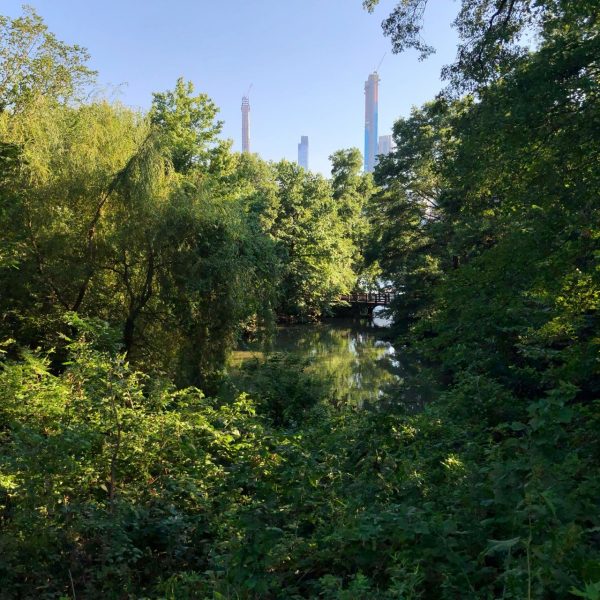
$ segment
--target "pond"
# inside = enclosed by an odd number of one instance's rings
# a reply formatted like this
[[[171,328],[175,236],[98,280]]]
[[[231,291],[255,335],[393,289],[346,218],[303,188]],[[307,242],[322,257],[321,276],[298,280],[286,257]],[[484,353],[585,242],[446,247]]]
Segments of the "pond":
[[[331,382],[333,393],[333,400],[337,403],[349,403],[360,408],[369,405],[376,405],[390,387],[396,387],[402,380],[401,367],[394,348],[386,338],[388,332],[385,320],[376,316],[373,320],[361,319],[330,319],[316,324],[285,326],[278,328],[267,349],[247,344],[236,351],[231,359],[234,368],[247,360],[264,356],[264,351],[286,353],[310,359],[311,363],[309,368],[319,376]]]

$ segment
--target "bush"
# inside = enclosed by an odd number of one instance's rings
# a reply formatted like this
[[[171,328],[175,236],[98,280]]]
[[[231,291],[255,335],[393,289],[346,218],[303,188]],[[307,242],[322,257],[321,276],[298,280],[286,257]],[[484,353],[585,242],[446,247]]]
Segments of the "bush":
[[[308,412],[318,403],[327,396],[329,386],[327,381],[320,379],[313,373],[309,369],[311,361],[303,358],[279,353],[274,353],[267,356],[266,360],[255,359],[246,363],[243,368],[242,388],[255,398],[258,410],[269,418],[275,427],[296,427],[301,423]]]

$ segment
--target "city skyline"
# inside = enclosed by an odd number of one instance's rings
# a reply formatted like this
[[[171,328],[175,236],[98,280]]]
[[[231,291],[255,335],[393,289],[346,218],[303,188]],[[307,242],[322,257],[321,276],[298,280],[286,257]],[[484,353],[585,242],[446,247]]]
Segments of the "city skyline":
[[[377,163],[377,156],[390,154],[395,147],[393,136],[389,134],[379,136],[377,119],[378,113],[378,87],[379,79],[377,71],[369,76],[365,86],[365,145],[363,153],[364,167],[364,172],[372,172]],[[248,96],[242,96],[242,152],[250,152],[249,123],[249,116],[250,108]],[[297,147],[297,164],[309,171],[309,143],[308,136],[302,135]]]
[[[196,3],[190,0],[173,0],[174,10],[166,10],[162,0],[147,0],[143,3],[109,0],[75,3],[70,0],[30,0],[58,39],[86,47],[91,55],[90,66],[98,71],[98,93],[132,107],[148,111],[153,93],[172,90],[178,77],[193,81],[197,93],[206,93],[220,109],[218,118],[224,122],[221,138],[233,140],[233,149],[241,152],[240,121],[240,98],[252,81],[250,149],[266,160],[297,160],[297,142],[301,133],[310,139],[310,169],[329,177],[331,169],[329,156],[339,149],[355,147],[363,150],[364,81],[387,50],[388,54],[379,72],[381,100],[378,117],[378,130],[390,132],[396,119],[410,115],[411,107],[432,99],[443,85],[438,73],[455,53],[456,36],[450,25],[458,10],[454,2],[442,3],[429,13],[423,37],[437,46],[438,54],[421,63],[414,52],[398,55],[389,53],[390,41],[381,31],[381,22],[388,15],[387,7],[380,5],[372,15],[363,10],[361,0],[349,4],[346,0],[306,0],[302,3],[283,3],[273,0],[250,3],[239,0],[225,0],[217,4]],[[22,0],[4,0],[3,13],[14,16],[21,14]],[[198,35],[198,23],[212,23]],[[224,27],[228,33],[228,43],[222,44]],[[111,43],[107,43],[106,31],[111,31]]]

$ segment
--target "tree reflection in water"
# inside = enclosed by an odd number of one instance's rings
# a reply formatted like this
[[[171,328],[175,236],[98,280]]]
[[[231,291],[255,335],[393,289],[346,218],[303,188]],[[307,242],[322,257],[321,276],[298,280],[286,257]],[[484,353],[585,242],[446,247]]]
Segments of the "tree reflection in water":
[[[349,403],[361,408],[367,406],[376,406],[385,394],[386,390],[397,387],[402,382],[402,370],[394,349],[390,343],[385,340],[386,329],[374,326],[371,322],[364,320],[333,319],[317,324],[280,327],[266,348],[248,347],[234,357],[234,363],[241,364],[249,354],[255,356],[257,351],[287,353],[302,357],[309,357],[313,359],[310,369],[320,378],[331,381],[332,402],[336,404]]]

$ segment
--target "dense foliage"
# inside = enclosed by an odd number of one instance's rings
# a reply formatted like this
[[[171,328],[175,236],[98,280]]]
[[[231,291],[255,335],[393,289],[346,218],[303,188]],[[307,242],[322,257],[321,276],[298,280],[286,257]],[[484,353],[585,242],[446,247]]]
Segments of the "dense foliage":
[[[0,272],[2,333],[30,347],[61,347],[65,313],[104,319],[121,332],[121,340],[129,360],[145,371],[164,374],[181,384],[212,386],[236,337],[244,330],[264,330],[277,314],[303,319],[317,317],[356,283],[357,241],[347,234],[356,223],[348,224],[339,212],[331,183],[290,163],[266,164],[256,157],[231,153],[230,143],[219,139],[218,109],[206,94],[195,95],[192,85],[179,79],[174,90],[155,94],[148,115],[108,101],[76,102],[88,82],[83,50],[58,43],[30,9],[22,19],[2,18],[4,85],[7,95],[0,117],[2,268]],[[355,221],[366,223],[359,201]],[[354,164],[349,170],[354,179],[362,180]],[[369,195],[366,187],[361,202]],[[25,61],[24,47],[30,48]]]
[[[0,85],[0,427],[0,590],[1,598],[244,598],[407,599],[600,597],[600,417],[599,336],[600,42],[597,4],[559,0],[464,0],[457,22],[463,41],[457,62],[446,69],[452,89],[395,124],[396,151],[378,164],[374,179],[360,174],[360,154],[353,149],[334,153],[331,181],[286,162],[271,165],[252,155],[233,153],[222,139],[214,103],[180,79],[173,90],[156,94],[148,115],[103,101],[77,101],[93,74],[85,66],[85,51],[59,43],[31,10],[21,19],[1,18],[0,60],[14,82]],[[371,285],[379,275],[399,291],[391,309],[398,345],[413,356],[412,376],[375,409],[357,410],[332,398],[329,380],[318,380],[305,363],[279,354],[247,365],[234,381],[224,373],[227,355],[238,336],[265,333],[276,316],[314,319],[354,285]],[[426,0],[403,0],[385,25],[397,49],[416,46]],[[537,30],[539,47],[530,53],[517,44],[520,34]],[[471,89],[474,95],[456,97],[456,89]],[[24,62],[23,47],[37,38]]]

